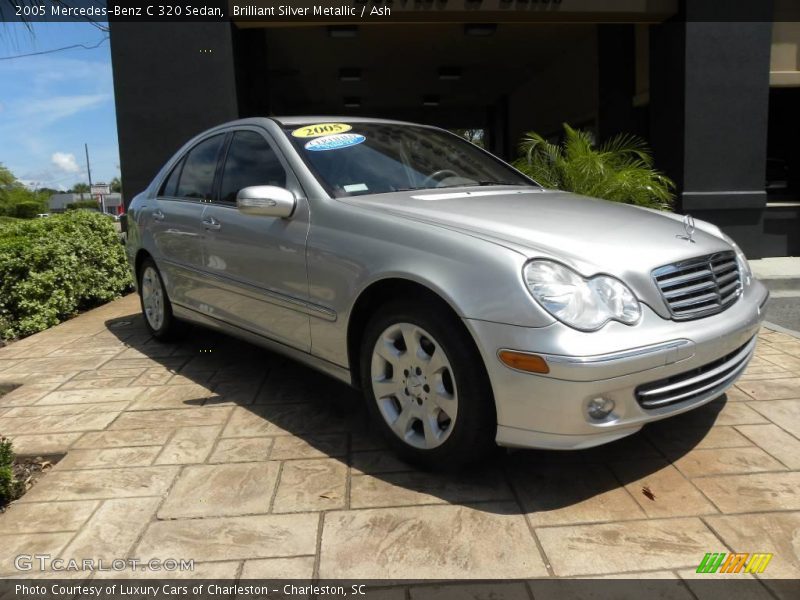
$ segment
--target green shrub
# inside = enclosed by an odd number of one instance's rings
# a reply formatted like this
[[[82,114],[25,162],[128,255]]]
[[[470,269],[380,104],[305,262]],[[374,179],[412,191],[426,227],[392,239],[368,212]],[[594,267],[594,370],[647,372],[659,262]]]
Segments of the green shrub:
[[[650,151],[644,141],[635,136],[622,134],[614,137],[598,147],[588,132],[576,130],[564,123],[565,136],[562,144],[553,144],[535,132],[526,133],[519,147],[523,156],[513,163],[515,167],[547,188],[554,188],[603,199],[664,210],[672,208],[674,183],[655,168]]]
[[[66,204],[66,210],[74,210],[84,208],[93,209],[98,210],[98,203],[94,200],[81,200],[83,201],[78,201]]]
[[[7,339],[32,334],[52,326],[79,311],[113,299],[130,287],[131,281],[123,247],[120,243],[112,220],[98,213],[87,211],[72,211],[45,219],[38,219],[7,224],[0,228],[0,323],[3,327],[0,337]]]
[[[0,437],[0,506],[4,505],[9,502],[19,497],[21,490],[21,484],[15,480],[13,472],[14,455],[11,441],[4,437]]]
[[[41,204],[37,202],[21,202],[15,205],[15,211],[14,216],[21,219],[32,219],[42,212]]]

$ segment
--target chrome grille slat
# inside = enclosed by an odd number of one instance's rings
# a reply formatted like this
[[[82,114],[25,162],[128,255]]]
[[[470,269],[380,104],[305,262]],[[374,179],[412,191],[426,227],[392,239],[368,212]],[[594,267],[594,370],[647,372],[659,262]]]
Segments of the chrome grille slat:
[[[676,298],[707,289],[716,287],[714,281],[705,281],[705,282],[682,288],[663,292],[664,297],[668,299]]]
[[[743,346],[732,358],[721,365],[715,368],[705,371],[698,375],[678,382],[661,387],[654,388],[639,393],[643,396],[648,396],[666,393],[686,386],[690,386],[716,376],[732,368],[740,361],[747,352],[747,346]]]
[[[716,279],[718,284],[726,283],[728,281],[732,279],[738,280],[738,271],[731,271],[721,275],[717,275]]]
[[[676,375],[666,379],[646,384],[638,387],[635,393],[637,401],[644,409],[654,409],[692,399],[698,398],[714,390],[726,387],[736,378],[747,365],[754,352],[756,341],[754,336],[746,344],[723,357],[715,361],[688,372]]]
[[[733,372],[729,373],[726,377],[719,381],[715,381],[705,385],[700,388],[693,390],[665,399],[648,402],[644,408],[656,408],[679,402],[687,398],[698,395],[705,391],[727,384],[733,379],[743,370],[747,363],[744,363],[736,368]]]
[[[660,267],[652,271],[652,276],[673,319],[678,320],[690,320],[718,313],[724,310],[737,299],[741,291],[741,277],[734,252],[726,251]]]
[[[664,278],[659,281],[659,285],[662,287],[667,287],[682,284],[686,282],[705,277],[710,277],[713,273],[709,270],[705,270],[697,272],[681,275],[677,275],[673,277]]]
[[[729,295],[733,291],[739,288],[739,284],[738,280],[730,283],[719,289],[720,296],[724,297]]]
[[[695,306],[700,304],[719,299],[719,295],[717,291],[700,296],[696,296],[685,300],[671,302],[670,304],[673,309],[679,309],[688,306]]]
[[[720,271],[736,267],[736,260],[729,260],[725,259],[724,261],[712,263],[713,269],[717,271]]]

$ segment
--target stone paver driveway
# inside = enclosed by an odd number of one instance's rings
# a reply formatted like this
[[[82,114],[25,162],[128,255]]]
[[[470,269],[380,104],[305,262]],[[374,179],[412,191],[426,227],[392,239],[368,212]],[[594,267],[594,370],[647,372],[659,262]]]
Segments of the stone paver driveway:
[[[0,399],[0,432],[13,438],[19,453],[66,453],[66,457],[0,519],[0,575],[14,575],[11,558],[21,552],[76,558],[190,558],[196,560],[196,577],[518,578],[628,574],[635,577],[688,578],[706,552],[774,552],[774,557],[763,577],[775,594],[786,590],[766,577],[800,577],[800,339],[764,330],[756,356],[740,384],[725,397],[689,414],[657,424],[626,440],[593,450],[568,453],[525,451],[499,456],[467,474],[446,476],[417,472],[393,457],[370,434],[356,395],[346,387],[264,350],[196,328],[182,345],[165,345],[148,338],[139,316],[137,298],[132,295],[0,350],[0,385],[22,384]]]

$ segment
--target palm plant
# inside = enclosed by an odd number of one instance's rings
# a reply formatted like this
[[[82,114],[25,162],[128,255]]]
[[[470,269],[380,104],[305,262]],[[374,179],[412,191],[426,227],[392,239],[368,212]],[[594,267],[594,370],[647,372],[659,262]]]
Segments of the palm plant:
[[[654,168],[652,156],[645,142],[636,136],[625,134],[615,136],[598,147],[588,132],[575,129],[564,123],[565,136],[562,144],[551,143],[535,132],[529,132],[523,138],[519,146],[522,156],[513,163],[515,167],[547,188],[559,189],[593,197],[663,210],[671,210],[674,197],[672,190],[676,187],[670,179]]]

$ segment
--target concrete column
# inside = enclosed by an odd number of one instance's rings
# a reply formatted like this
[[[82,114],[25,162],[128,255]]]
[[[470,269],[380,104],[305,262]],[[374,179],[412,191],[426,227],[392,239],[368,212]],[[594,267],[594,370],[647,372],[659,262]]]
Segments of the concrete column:
[[[144,190],[167,159],[186,141],[203,130],[239,117],[238,110],[231,25],[223,22],[185,22],[178,27],[172,23],[132,23],[111,21],[111,52],[113,69],[122,178],[126,206],[134,196]]]
[[[763,212],[766,206],[765,180],[771,34],[772,1],[766,0],[758,6],[763,12],[763,21],[733,22],[709,20],[709,16],[718,13],[721,20],[727,17],[725,6],[712,0],[685,0],[683,18],[652,27],[650,40],[651,56],[651,88],[650,135],[658,164],[678,184],[678,209],[722,226],[753,257],[761,256],[760,238],[763,228]]]

